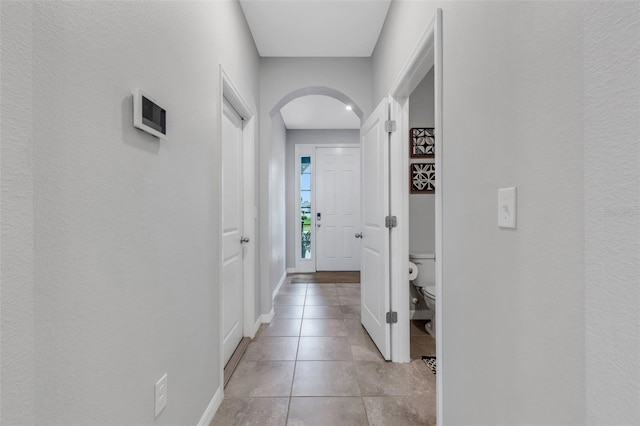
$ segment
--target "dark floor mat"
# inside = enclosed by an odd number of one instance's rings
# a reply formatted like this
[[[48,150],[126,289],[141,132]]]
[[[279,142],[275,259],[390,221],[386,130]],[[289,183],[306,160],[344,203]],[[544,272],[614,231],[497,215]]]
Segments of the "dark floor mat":
[[[316,283],[320,284],[327,283],[360,283],[360,271],[332,271],[330,272],[302,273],[291,274],[291,283],[295,284],[302,283]]]
[[[437,364],[436,357],[434,356],[422,356],[422,359],[425,363],[430,369],[434,375],[436,374],[437,370]]]

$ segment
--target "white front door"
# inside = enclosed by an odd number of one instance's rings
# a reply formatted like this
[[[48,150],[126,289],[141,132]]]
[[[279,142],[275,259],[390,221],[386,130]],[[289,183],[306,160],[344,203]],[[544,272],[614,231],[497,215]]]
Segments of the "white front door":
[[[317,250],[316,267],[317,271],[360,271],[360,240],[354,237],[360,230],[360,147],[318,147],[316,151],[316,226]]]
[[[389,230],[385,225],[385,219],[389,211],[389,136],[385,129],[385,121],[388,120],[389,110],[388,100],[384,99],[363,125],[360,131],[362,180],[362,251],[361,286],[361,322],[386,360],[390,360],[390,325],[386,321],[386,314],[390,309],[389,264]]]
[[[222,269],[223,349],[223,359],[225,366],[243,337],[243,275],[242,248],[241,244],[243,212],[242,201],[243,176],[242,161],[242,121],[239,115],[225,99],[223,108],[222,129]]]

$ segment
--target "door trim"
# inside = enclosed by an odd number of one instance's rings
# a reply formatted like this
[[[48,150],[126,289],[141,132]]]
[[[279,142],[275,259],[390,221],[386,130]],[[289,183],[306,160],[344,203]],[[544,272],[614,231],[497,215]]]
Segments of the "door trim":
[[[437,414],[437,425],[444,425],[443,410],[444,401],[443,394],[444,372],[443,367],[446,361],[442,356],[443,350],[443,293],[442,289],[443,277],[443,217],[442,212],[443,190],[443,155],[444,151],[443,124],[443,75],[442,8],[437,10],[405,64],[396,78],[389,93],[391,101],[390,116],[397,121],[397,131],[391,134],[391,146],[401,147],[390,152],[391,169],[399,171],[391,173],[391,203],[394,215],[398,216],[398,226],[391,234],[391,298],[392,310],[398,312],[398,323],[393,326],[391,336],[392,362],[406,362],[410,361],[409,346],[410,335],[409,322],[409,283],[407,265],[409,253],[408,241],[409,235],[409,192],[406,186],[406,178],[409,172],[409,145],[408,141],[409,123],[409,97],[430,69],[434,66],[434,89],[436,138],[436,179],[438,186],[435,197],[436,306],[436,355],[438,360],[436,382]]]
[[[256,116],[221,64],[219,70],[219,92],[217,122],[217,143],[214,149],[216,173],[218,185],[218,194],[222,194],[222,170],[221,157],[223,106],[226,99],[242,118],[243,122],[242,140],[243,156],[243,232],[245,236],[250,238],[250,242],[244,245],[243,266],[243,336],[253,338],[255,334],[255,249],[256,245],[255,228],[256,215],[254,181],[255,162]],[[222,382],[224,375],[223,337],[224,339],[223,321],[222,262],[222,239],[220,238],[222,229],[222,212],[220,203],[216,203],[215,211],[218,216],[217,230],[218,236],[216,243],[218,258],[218,283],[219,359],[219,370]]]

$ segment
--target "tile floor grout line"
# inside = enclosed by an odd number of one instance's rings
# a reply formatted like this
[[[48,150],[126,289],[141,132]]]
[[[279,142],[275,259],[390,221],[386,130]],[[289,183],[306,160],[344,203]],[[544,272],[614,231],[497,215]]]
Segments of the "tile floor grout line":
[[[363,393],[362,388],[360,385],[360,378],[357,370],[355,357],[354,359],[353,354],[353,352],[350,345],[350,349],[352,353],[352,358],[351,362],[352,362],[356,377],[356,382],[357,382],[360,393],[360,397],[365,415],[365,418],[367,422],[367,425],[370,425],[369,418],[367,411],[366,406],[364,402],[364,397]],[[346,330],[347,326],[345,320],[347,320],[343,318],[343,322]]]
[[[285,420],[285,426],[288,424],[290,411],[291,409],[291,404],[293,396],[293,388],[295,381],[295,377],[297,365],[300,346],[302,324],[304,319],[304,312],[307,304],[303,304],[303,309],[302,316],[298,333],[298,342],[294,361],[292,378],[288,401],[287,412]],[[308,289],[308,285],[305,285],[305,293],[304,297],[306,303],[306,296]]]

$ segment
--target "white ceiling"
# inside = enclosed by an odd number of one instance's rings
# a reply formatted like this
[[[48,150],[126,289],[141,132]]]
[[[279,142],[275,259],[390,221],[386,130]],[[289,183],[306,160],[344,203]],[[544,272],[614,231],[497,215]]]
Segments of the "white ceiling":
[[[391,1],[390,0],[239,0],[260,55],[264,57],[371,57],[383,26]],[[283,107],[281,111],[287,129],[358,129],[360,125],[359,118],[351,111],[347,111],[343,103],[333,98],[325,96],[307,96],[296,99]]]
[[[239,0],[260,55],[264,57],[368,57],[372,55],[392,0]]]
[[[288,103],[280,110],[287,129],[360,129],[360,121],[354,112],[346,109],[346,105],[340,101],[330,97],[321,95],[308,95],[296,99]]]

